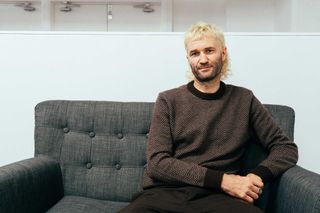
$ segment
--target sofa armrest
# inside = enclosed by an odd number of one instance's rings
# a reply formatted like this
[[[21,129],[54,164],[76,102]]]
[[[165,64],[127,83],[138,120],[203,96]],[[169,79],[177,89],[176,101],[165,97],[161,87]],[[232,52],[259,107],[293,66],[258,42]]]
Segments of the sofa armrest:
[[[313,213],[320,213],[320,175],[302,168],[298,166],[294,166],[285,172],[279,180],[277,194],[274,201],[274,207],[275,209],[271,212],[282,213],[306,213],[304,212]]]
[[[54,160],[44,157],[37,157],[25,160],[4,166],[0,168],[0,212],[12,213],[15,212],[44,212],[48,209],[63,197],[63,189],[61,171],[59,164]]]

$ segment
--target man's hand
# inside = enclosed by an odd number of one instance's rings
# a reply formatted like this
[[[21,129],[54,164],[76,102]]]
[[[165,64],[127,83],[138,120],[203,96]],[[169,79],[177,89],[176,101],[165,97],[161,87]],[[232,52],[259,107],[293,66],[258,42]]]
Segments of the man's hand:
[[[222,180],[221,185],[221,189],[226,193],[234,197],[240,198],[241,199],[250,203],[253,203],[254,200],[258,199],[262,189],[264,185],[261,178],[259,176],[249,173],[251,174],[245,175],[247,176],[242,176],[230,174],[224,174]]]

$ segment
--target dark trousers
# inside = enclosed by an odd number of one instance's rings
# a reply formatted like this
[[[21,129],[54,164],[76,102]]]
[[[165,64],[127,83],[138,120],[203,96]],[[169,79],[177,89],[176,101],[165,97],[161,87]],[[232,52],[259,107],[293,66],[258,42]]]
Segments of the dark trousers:
[[[221,191],[214,191],[197,187],[187,186],[188,187],[170,188],[158,187],[145,190],[137,195],[128,206],[121,210],[120,213],[147,213],[151,212],[156,213],[210,213],[234,212],[257,213],[262,213],[262,210],[255,206],[239,199],[231,197]]]

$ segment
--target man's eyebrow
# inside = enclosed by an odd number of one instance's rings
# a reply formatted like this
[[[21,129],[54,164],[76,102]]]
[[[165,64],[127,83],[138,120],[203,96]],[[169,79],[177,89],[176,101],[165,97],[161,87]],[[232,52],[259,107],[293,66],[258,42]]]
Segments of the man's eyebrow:
[[[204,50],[214,50],[217,48],[213,46],[208,46],[210,47],[205,47]],[[197,49],[193,49],[189,51],[189,54],[200,51]]]
[[[197,52],[199,50],[195,49],[193,49],[188,52],[190,53]]]

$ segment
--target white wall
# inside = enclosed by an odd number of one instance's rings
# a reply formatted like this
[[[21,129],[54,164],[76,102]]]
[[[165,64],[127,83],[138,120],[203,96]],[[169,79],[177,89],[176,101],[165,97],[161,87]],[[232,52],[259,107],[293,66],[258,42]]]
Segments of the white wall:
[[[183,44],[183,37],[181,33],[155,34],[119,34],[88,33],[84,34],[60,33],[10,33],[0,32],[0,77],[0,95],[1,105],[0,116],[1,120],[0,125],[1,140],[0,145],[0,166],[5,164],[33,156],[33,150],[34,107],[38,102],[50,99],[136,101],[154,101],[159,92],[186,83],[185,75],[187,68]],[[307,35],[273,34],[226,34],[231,59],[233,74],[227,82],[247,87],[253,90],[258,98],[264,103],[274,103],[292,106],[296,112],[296,121],[295,138],[300,150],[299,164],[306,168],[320,173],[318,131],[320,120],[319,112],[320,76],[318,69],[320,65],[317,54],[320,50],[320,34]]]

